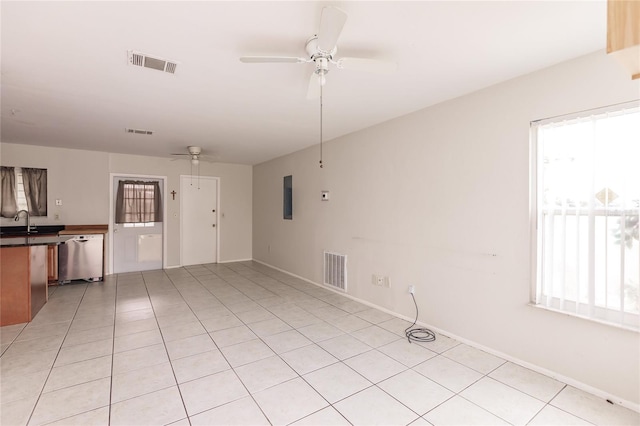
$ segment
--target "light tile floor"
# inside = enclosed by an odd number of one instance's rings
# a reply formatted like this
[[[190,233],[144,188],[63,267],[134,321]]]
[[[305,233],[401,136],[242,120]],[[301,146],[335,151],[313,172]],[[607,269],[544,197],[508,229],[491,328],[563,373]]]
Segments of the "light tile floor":
[[[407,343],[403,334],[408,322],[251,261],[221,265],[207,265],[111,276],[101,283],[76,283],[52,289],[50,300],[31,323],[0,328],[1,352],[0,425],[57,425],[286,425],[387,425],[558,424],[639,425],[640,415],[552,379],[441,335],[434,343]]]

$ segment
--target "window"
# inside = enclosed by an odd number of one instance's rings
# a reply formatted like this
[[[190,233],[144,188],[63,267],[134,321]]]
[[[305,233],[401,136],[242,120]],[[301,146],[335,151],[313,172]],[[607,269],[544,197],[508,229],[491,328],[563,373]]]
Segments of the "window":
[[[28,210],[31,216],[47,216],[47,169],[13,167],[1,166],[1,178],[2,196],[0,202],[1,215],[4,217],[13,217],[21,210]]]
[[[116,198],[116,202],[115,223],[125,224],[124,227],[136,227],[153,226],[155,222],[162,222],[161,195],[158,182],[154,181],[147,182],[141,181],[119,181]]]
[[[536,265],[533,294],[535,303],[553,309],[637,329],[639,325],[640,258],[639,229],[640,197],[640,109],[636,103],[541,121],[532,123],[532,142],[534,166],[533,193],[536,231],[535,246]]]
[[[22,170],[21,168],[15,167],[16,181],[16,194],[17,210],[27,210],[28,208],[27,202],[27,198],[25,193],[24,186]]]

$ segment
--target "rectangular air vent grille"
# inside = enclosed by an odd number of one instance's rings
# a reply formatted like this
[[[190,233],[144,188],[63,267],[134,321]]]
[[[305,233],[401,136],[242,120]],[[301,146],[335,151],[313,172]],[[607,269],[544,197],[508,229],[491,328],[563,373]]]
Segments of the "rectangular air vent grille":
[[[171,74],[175,74],[177,66],[177,62],[172,62],[167,60],[155,57],[150,56],[139,52],[132,51],[128,51],[128,63],[131,65],[144,67],[161,71],[166,72]]]
[[[324,284],[346,292],[347,288],[347,259],[346,255],[328,252],[324,251]]]
[[[136,134],[147,135],[152,135],[153,133],[153,132],[148,130],[136,129],[127,128],[125,129],[126,133]]]

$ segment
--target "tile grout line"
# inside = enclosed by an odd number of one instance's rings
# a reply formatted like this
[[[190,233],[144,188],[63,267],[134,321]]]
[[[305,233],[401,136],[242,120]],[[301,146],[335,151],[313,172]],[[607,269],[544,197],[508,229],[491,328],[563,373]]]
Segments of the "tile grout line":
[[[248,395],[253,401],[263,415],[266,420],[271,424],[272,424],[268,417],[261,407],[255,399],[252,394],[238,375],[234,368],[229,361],[219,345],[215,341],[202,322],[198,316],[194,312],[194,314],[201,326],[205,329],[206,333],[209,337],[221,355],[225,360],[229,366],[230,370],[232,371],[236,378],[242,385],[245,389]],[[196,280],[196,282],[215,297],[226,309],[226,305],[222,302],[208,289],[194,276],[187,270]],[[197,415],[216,408],[229,404],[243,398],[239,398],[220,405],[220,406],[211,408],[198,413],[193,414]],[[218,276],[215,272],[211,271],[213,275],[215,275],[222,279],[225,282],[230,285],[224,278]],[[193,313],[193,310],[187,301],[183,298],[183,299]],[[181,295],[182,297],[182,294],[179,289],[176,288]],[[190,416],[188,416],[189,420],[190,422]],[[232,313],[234,316],[236,315]],[[265,345],[267,344],[263,342]],[[186,412],[186,405],[185,410]]]
[[[168,352],[167,343],[159,323],[158,318],[155,311],[155,308],[150,296],[148,287],[143,272],[142,275],[142,279],[153,314],[160,333],[167,358],[168,362],[171,367],[172,372],[180,397],[188,423],[191,425],[191,421],[187,409],[177,377],[175,373],[174,367]],[[174,287],[173,281],[171,281]]]
[[[114,299],[113,308],[114,312],[113,329],[113,338],[112,342],[110,378],[109,400],[108,421],[108,425],[110,425],[111,421],[113,393],[113,381],[114,373],[113,373],[115,354],[115,345],[116,335],[115,335],[117,320],[118,292],[119,286],[119,275],[116,274],[115,285]]]
[[[336,357],[336,362],[318,368],[310,371],[304,374],[306,375],[337,364],[342,364],[366,380],[371,383],[371,385],[352,394],[347,396],[336,402],[336,403],[341,401],[350,397],[373,387],[376,387],[412,412],[416,414],[418,418],[421,418],[422,416],[414,411],[403,403],[387,393],[379,387],[377,383],[372,383],[370,380],[363,376],[342,360]],[[299,373],[283,358],[282,358],[281,354],[275,353],[285,364],[295,372],[298,376],[297,378],[301,379],[323,399],[328,405],[322,408],[293,421],[291,423],[298,421],[329,407],[333,408],[338,414],[350,423],[346,418],[343,413],[338,410],[334,406],[334,404],[327,400],[325,396],[320,393],[313,385],[306,380],[304,376]],[[314,345],[326,353],[335,358],[333,355],[321,346],[318,343],[322,341],[316,341],[311,340],[313,346]],[[383,380],[387,380],[395,376],[411,369],[411,368],[401,363],[405,369]],[[378,348],[369,346],[369,350],[363,353],[369,352],[374,350],[380,353],[384,356],[389,356],[377,350]],[[274,387],[291,381],[297,379],[295,378],[290,379],[265,389],[266,390]],[[352,338],[356,338],[350,333],[343,332],[343,335],[347,335]],[[262,335],[257,337],[264,342],[265,345],[270,346],[262,339]],[[351,357],[345,359],[349,359],[360,355],[362,354],[356,354]],[[321,317],[322,323],[330,324],[323,319]],[[308,295],[318,300],[320,300],[316,296]],[[377,324],[371,324],[367,327],[373,326],[377,326]],[[276,317],[286,323],[287,322],[283,320],[276,315]],[[324,341],[333,339],[332,338],[321,340]],[[250,328],[249,323],[244,325]],[[329,304],[329,306],[335,307],[335,305]],[[346,311],[346,315],[352,315]],[[295,330],[299,332],[297,328],[291,328]],[[394,361],[399,362],[395,358]],[[296,348],[291,351],[297,350]],[[399,338],[396,340],[400,340],[400,336]],[[236,287],[231,284],[234,288]],[[370,322],[365,320],[363,321]],[[306,347],[311,345],[307,345]],[[414,419],[414,421],[418,419]],[[356,340],[360,341],[359,339]]]
[[[294,283],[289,284],[276,278],[277,274],[272,276],[240,263],[232,265],[236,268],[227,268],[234,273],[219,275],[215,271],[204,266],[211,274],[195,275],[185,267],[184,270],[190,279],[195,280],[177,286],[171,277],[163,271],[163,277],[168,278],[173,288],[180,296],[182,300],[188,307],[190,312],[194,315],[201,327],[203,327],[215,347],[225,360],[233,372],[235,377],[243,386],[246,391],[265,418],[269,420],[262,408],[257,402],[236,371],[236,367],[233,367],[229,362],[218,343],[213,338],[212,332],[208,332],[202,321],[195,312],[207,307],[197,302],[199,288],[205,291],[221,304],[221,306],[233,316],[239,320],[243,327],[249,330],[255,335],[255,340],[258,340],[273,352],[272,356],[276,356],[298,376],[269,387],[263,390],[270,389],[281,384],[301,378],[303,382],[316,392],[329,405],[305,415],[299,419],[294,421],[298,421],[315,414],[329,407],[338,412],[338,414],[347,420],[342,413],[335,408],[334,404],[330,403],[306,378],[295,370],[291,366],[281,355],[301,348],[295,348],[282,353],[278,353],[265,341],[268,337],[291,331],[297,332],[306,337],[305,335],[300,333],[299,328],[309,327],[315,324],[298,326],[293,328],[289,322],[282,319],[272,310],[281,305],[280,303],[272,306],[263,306],[259,300],[275,297],[282,299],[286,303],[301,309],[311,315],[314,310],[332,307],[340,309],[335,298],[330,302],[320,298],[322,295],[311,294],[306,292]],[[437,352],[422,345],[419,346],[436,353],[431,357],[413,366],[406,365],[398,359],[381,351],[380,348],[387,344],[376,347],[370,347],[365,353],[375,350],[384,355],[403,365],[404,369],[402,371],[370,385],[335,402],[340,402],[375,386],[385,394],[418,416],[418,418],[424,418],[419,414],[406,405],[400,400],[379,386],[385,381],[411,370],[412,374],[417,374],[449,391],[450,389],[427,376],[415,370],[414,367],[430,360],[440,357],[480,374],[480,377],[460,390],[459,392],[453,391],[451,396],[433,407],[423,415],[426,415],[457,396],[476,407],[485,412],[502,419],[502,417],[464,397],[462,393],[485,378],[488,378],[507,387],[523,395],[527,396],[543,403],[541,408],[534,413],[533,416],[525,423],[530,423],[544,410],[549,406],[569,415],[582,419],[582,417],[551,404],[563,391],[569,387],[567,384],[560,382],[562,386],[549,400],[548,402],[489,375],[508,364],[510,362],[505,360],[499,365],[486,373],[481,372],[445,355],[449,351],[462,344],[461,342],[457,342],[453,346],[441,352]],[[233,298],[234,293],[224,299],[230,301],[224,302],[216,296],[215,289],[215,285],[205,286],[206,280],[200,281],[200,277],[212,275],[220,280],[221,285],[227,286],[240,294],[250,302],[256,305],[255,309],[263,309],[291,328],[290,330],[285,330],[274,333],[257,335],[250,325],[264,321],[256,321],[248,323],[241,319],[232,311],[227,307],[246,302],[235,302],[232,300],[239,300]],[[45,393],[44,390],[53,373],[53,369],[58,358],[63,348],[64,343],[69,339],[74,322],[77,318],[81,309],[84,313],[83,303],[87,304],[92,306],[93,298],[89,298],[88,285],[85,284],[82,293],[73,313],[73,316],[67,327],[62,341],[53,360],[52,366],[48,368],[47,376],[35,402],[34,406],[31,410],[27,423],[32,420],[34,414],[42,397]],[[111,421],[111,412],[113,392],[113,373],[115,354],[115,341],[116,315],[119,285],[117,278],[115,284],[114,315],[112,333],[111,374],[110,379],[109,414],[109,421]],[[358,356],[362,354],[356,354],[347,358],[343,359],[337,357],[319,344],[334,338],[325,339],[318,341],[310,340],[309,345],[314,345],[321,350],[336,358],[336,362],[315,369],[304,374],[305,375],[339,363],[354,371],[358,375],[364,377],[357,371],[353,370],[345,361]],[[146,277],[142,272],[142,283],[145,287],[146,295],[150,303],[156,326],[158,326],[165,350],[168,357],[167,342],[160,326],[151,295],[151,288],[147,282],[151,277]],[[276,285],[284,285],[290,290],[294,292],[291,298],[287,298],[287,291],[277,292],[268,290],[266,280],[264,285],[260,283],[260,277],[256,274],[261,274],[265,277],[275,281]],[[186,408],[185,402],[173,366],[173,362],[169,356],[168,359],[171,366],[174,379],[180,395],[182,404],[189,423],[190,424],[191,420]],[[348,332],[337,327],[343,333],[339,336],[348,336],[366,345],[366,342],[356,338],[353,333],[359,329]],[[27,323],[20,331],[13,341],[7,346],[7,350],[24,332],[28,325]],[[303,308],[303,306],[306,298],[317,308],[309,309]],[[239,398],[202,411],[205,412],[226,405],[241,399]],[[327,324],[333,327],[335,326],[322,317],[316,317],[321,321],[317,324]],[[67,419],[102,407],[98,407],[90,410],[75,414],[55,421]],[[381,329],[388,331],[396,335],[392,330],[381,327],[378,323],[373,323],[366,327],[376,326]],[[344,311],[346,315],[356,317],[368,323],[370,322],[348,311]],[[314,301],[315,300],[327,305],[318,308]],[[251,273],[247,274],[247,270],[256,271],[255,276]],[[191,286],[193,285],[194,294],[190,294]],[[242,365],[247,365],[261,360],[256,360]],[[259,289],[265,290],[268,294],[259,292]],[[401,338],[388,343],[389,344],[402,339]],[[252,284],[259,288],[252,288]],[[203,271],[197,271],[196,273],[205,272]],[[230,327],[222,330],[232,329]],[[541,375],[545,377],[550,376]],[[262,390],[255,393],[264,391]]]
[[[235,367],[229,362],[226,356],[218,345],[212,337],[210,336],[216,346],[229,365],[234,374],[239,381],[243,386],[256,405],[260,410],[267,420],[271,423],[270,419],[263,410],[259,403],[256,401],[253,393],[249,391],[245,384],[235,371]],[[293,378],[286,380],[285,381],[269,387],[258,392],[255,393],[261,392],[265,390],[270,389],[274,387],[291,381],[297,379],[301,379],[308,384],[304,378],[283,359],[279,354],[272,350],[268,344],[261,338],[264,336],[260,336],[256,334],[256,339],[251,340],[259,340],[275,354],[270,356],[276,356],[290,368],[297,376]],[[242,294],[250,299],[255,302],[251,297],[244,293],[235,286],[227,281],[223,277],[219,277],[229,285],[233,287],[237,290],[241,292]],[[332,406],[330,402],[326,400],[326,398],[319,393],[312,387],[317,394],[321,397],[327,402],[328,406]],[[240,319],[244,326],[251,330],[250,326],[246,323]],[[203,286],[201,282],[194,276],[199,284],[208,291],[211,292],[207,288]],[[319,346],[316,342],[311,342],[323,350],[325,350]],[[228,309],[228,306],[222,302],[221,303]],[[219,276],[214,272],[212,271],[214,275]],[[268,310],[272,314],[274,314],[267,309],[263,307],[262,308]],[[244,365],[252,364],[251,363],[243,364]],[[227,403],[221,405],[225,405],[233,401]],[[301,419],[297,419],[293,421],[297,421]],[[215,297],[215,294],[211,294]],[[307,415],[302,418],[309,416]],[[256,360],[252,362],[257,362]],[[239,344],[244,342],[240,342]],[[323,409],[327,407],[323,407]],[[263,288],[265,287],[260,286]],[[290,326],[289,324],[286,325]],[[278,318],[276,314],[277,319]],[[291,328],[294,329],[296,328]],[[232,346],[234,345],[229,345]],[[242,366],[237,366],[240,367]],[[213,407],[216,408],[218,407]],[[209,410],[204,410],[207,411]]]
[[[373,383],[368,379],[360,374],[360,373],[344,362],[347,359],[353,358],[357,356],[362,355],[362,354],[357,354],[347,358],[344,360],[337,358],[336,357],[337,361],[328,365],[323,366],[311,371],[304,374],[306,375],[337,364],[342,364],[351,370],[356,374],[368,381],[371,385],[339,400],[336,403],[346,399],[352,396],[362,392],[373,387],[377,388],[389,396],[415,414],[418,418],[422,418],[422,416],[400,401],[395,398],[394,396],[389,394],[383,389],[378,386],[378,383]],[[309,386],[321,397],[326,401],[329,405],[318,410],[313,413],[308,414],[299,419],[293,421],[293,422],[298,421],[307,417],[328,407],[332,408],[342,417],[350,423],[346,418],[342,412],[335,408],[334,404],[329,401],[310,383],[306,380],[304,376],[297,372],[281,355],[276,353],[277,356],[287,365]],[[343,334],[341,335],[346,335],[356,339],[369,347],[369,348],[365,353],[372,351],[376,351],[383,355],[388,357],[389,356],[379,351],[377,347],[372,347],[361,341],[354,336],[349,332],[344,332],[342,329]],[[321,350],[327,353],[331,356],[334,356],[319,344],[322,341],[317,341],[311,340],[311,344],[317,346]],[[405,369],[391,376],[382,380],[387,380],[411,369],[412,368],[400,363]],[[377,325],[377,323],[370,323],[369,321],[362,319],[370,324],[364,328],[375,326],[383,330],[385,330]],[[320,318],[322,322],[334,327],[336,327],[329,323],[325,319]],[[327,303],[329,307],[330,306],[339,309],[341,309],[332,304],[323,301],[323,303]],[[309,297],[312,297],[317,300],[322,300],[317,297],[309,294]],[[346,311],[342,311],[347,314],[344,316],[355,315]],[[392,333],[399,338],[395,340],[400,340],[401,336],[396,335],[398,334]],[[292,380],[296,380],[294,378],[281,383],[279,384],[285,383]],[[324,341],[331,340],[332,338],[321,340]],[[392,359],[396,362],[400,362],[391,357],[389,358]],[[295,330],[299,332],[297,328],[291,328]],[[277,386],[276,385],[269,387],[271,388]],[[287,322],[280,318],[281,321]],[[248,323],[245,325],[249,327]],[[269,345],[265,342],[264,343],[268,346]],[[414,372],[418,375],[420,373]],[[414,421],[418,419],[414,419]]]
[[[41,390],[32,409],[26,424],[29,425],[42,396],[47,383],[50,377],[58,357],[71,328],[71,325],[76,316],[83,299],[86,293],[88,286],[89,285],[85,284],[84,290],[80,299],[77,305],[73,316],[69,323],[67,330],[55,356],[43,385]],[[58,289],[56,289],[55,293],[58,293]],[[61,419],[56,419],[52,421],[60,420]],[[27,325],[23,330],[27,328]]]

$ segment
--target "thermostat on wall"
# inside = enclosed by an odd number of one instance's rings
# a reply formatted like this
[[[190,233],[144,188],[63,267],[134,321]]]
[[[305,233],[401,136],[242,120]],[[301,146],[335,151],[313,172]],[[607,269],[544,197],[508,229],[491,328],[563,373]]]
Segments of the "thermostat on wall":
[[[329,199],[329,191],[322,191],[322,195],[321,197],[322,201],[328,201]]]

